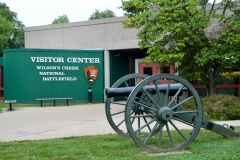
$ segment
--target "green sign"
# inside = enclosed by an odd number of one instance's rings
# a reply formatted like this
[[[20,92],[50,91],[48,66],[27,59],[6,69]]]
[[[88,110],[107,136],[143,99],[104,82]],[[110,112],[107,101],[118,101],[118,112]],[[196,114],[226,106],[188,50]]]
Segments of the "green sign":
[[[83,102],[88,102],[88,88],[92,88],[92,98],[93,102],[103,102],[104,78],[104,57],[102,50],[60,50],[38,49],[14,49],[12,50],[4,50],[3,62],[4,68],[4,100],[17,100],[17,102],[36,102],[36,99],[41,98],[73,98],[72,101]],[[90,75],[90,79],[94,79],[94,83],[89,83],[85,75],[85,68],[95,68],[97,72],[93,70],[89,70]]]

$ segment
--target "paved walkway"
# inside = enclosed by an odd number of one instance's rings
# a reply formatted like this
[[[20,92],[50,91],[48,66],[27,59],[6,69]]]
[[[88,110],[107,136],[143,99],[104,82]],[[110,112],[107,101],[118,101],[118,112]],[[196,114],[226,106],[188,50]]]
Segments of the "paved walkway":
[[[104,104],[81,105],[77,106],[51,107],[34,107],[14,108],[14,111],[8,111],[8,109],[3,109],[3,113],[0,114],[0,141],[26,140],[49,139],[54,138],[76,136],[90,135],[103,134],[115,133],[109,124],[106,118]]]
[[[47,139],[64,137],[77,136],[92,135],[103,134],[116,133],[111,127],[108,122],[105,115],[105,110],[104,103],[100,104],[94,104],[73,106],[55,107],[34,107],[14,108],[14,111],[10,111],[7,109],[3,109],[3,113],[0,113],[0,142],[6,141],[23,140],[32,140]],[[224,122],[216,122],[219,124],[225,124],[237,126],[240,126],[240,121],[226,121]]]

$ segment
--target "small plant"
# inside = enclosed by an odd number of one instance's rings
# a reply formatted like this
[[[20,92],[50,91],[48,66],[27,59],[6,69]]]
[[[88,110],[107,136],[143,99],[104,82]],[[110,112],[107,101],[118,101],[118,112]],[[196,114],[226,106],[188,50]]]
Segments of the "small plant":
[[[208,97],[204,97],[200,100],[202,100],[203,109],[204,113],[204,117],[205,119],[220,120],[239,120],[240,118],[240,99],[234,96],[226,94],[221,94],[217,95],[213,95]],[[196,105],[195,104],[194,100],[191,100],[184,104],[184,109],[192,108]]]
[[[208,115],[210,119],[219,120],[239,120],[240,118],[240,99],[234,96],[225,94],[220,94],[218,95],[213,95],[209,97],[206,97],[202,98],[203,108],[205,114]]]

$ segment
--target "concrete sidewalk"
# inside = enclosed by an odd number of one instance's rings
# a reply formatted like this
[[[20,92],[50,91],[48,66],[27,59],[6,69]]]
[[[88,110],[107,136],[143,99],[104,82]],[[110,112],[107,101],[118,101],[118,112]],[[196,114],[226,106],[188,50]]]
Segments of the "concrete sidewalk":
[[[90,135],[105,134],[116,133],[109,124],[105,115],[105,103],[99,104],[93,104],[73,106],[41,107],[34,107],[14,108],[14,111],[10,111],[7,109],[3,109],[3,113],[0,114],[0,141],[2,142],[6,141],[23,140],[35,140],[57,138],[63,137],[78,136]],[[225,121],[223,122],[214,122],[220,124],[226,124],[236,126],[240,126],[240,121]]]
[[[32,140],[47,139],[65,137],[90,135],[103,134],[116,133],[109,124],[105,115],[105,110],[104,103],[100,104],[82,105],[77,106],[51,107],[34,107],[14,108],[14,111],[9,111],[9,109],[3,109],[3,113],[0,114],[0,141],[26,140]]]

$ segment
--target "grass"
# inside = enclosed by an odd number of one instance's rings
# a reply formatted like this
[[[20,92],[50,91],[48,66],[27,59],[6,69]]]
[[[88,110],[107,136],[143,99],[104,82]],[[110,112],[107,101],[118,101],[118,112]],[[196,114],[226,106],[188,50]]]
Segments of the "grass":
[[[199,134],[193,143],[185,149],[192,153],[187,153],[167,155],[159,157],[160,156],[149,156],[145,154],[143,150],[138,147],[131,139],[124,138],[119,135],[115,134],[104,135],[90,136],[76,137],[53,139],[48,140],[28,141],[0,142],[0,159],[7,160],[27,160],[57,160],[61,159],[70,160],[86,159],[93,160],[100,159],[98,160],[113,159],[122,160],[122,159],[145,160],[155,160],[159,159],[164,160],[205,160],[203,159],[212,160],[239,160],[240,154],[240,138],[227,138],[206,130],[201,130]],[[236,130],[240,130],[240,127],[236,127]]]
[[[40,107],[40,102],[36,103],[26,103],[28,104],[22,103],[16,103],[12,104],[13,109],[14,108],[23,107]],[[9,104],[4,104],[2,99],[1,101],[0,99],[0,113],[2,113],[2,108],[9,108]],[[70,100],[69,105],[69,106],[76,105],[89,104],[86,102],[87,103],[81,102],[71,102]],[[44,102],[43,100],[43,107],[52,106],[53,106],[53,101],[51,102]],[[61,102],[57,102],[56,100],[56,106],[66,106],[66,101]]]
[[[5,160],[57,160],[61,159],[66,160],[76,160],[83,159],[96,160],[114,159],[121,160],[125,159],[140,160],[155,160],[159,159],[164,160],[233,160],[239,160],[240,154],[240,138],[227,138],[203,129],[199,134],[193,143],[184,150],[191,152],[190,153],[172,154],[159,157],[160,156],[149,156],[130,139],[124,138],[119,135],[115,134],[75,137],[63,138],[46,140],[30,141],[31,140],[24,141],[0,142],[0,160]],[[40,107],[39,102],[34,104],[14,104],[13,107]],[[8,108],[9,104],[4,104],[0,100],[0,111],[4,108]],[[53,106],[53,103],[43,103],[44,107]],[[56,103],[57,106],[64,106],[67,104],[63,102],[61,103]],[[82,103],[71,103],[70,101],[69,105],[78,105]],[[236,132],[240,130],[240,126],[235,128]]]

